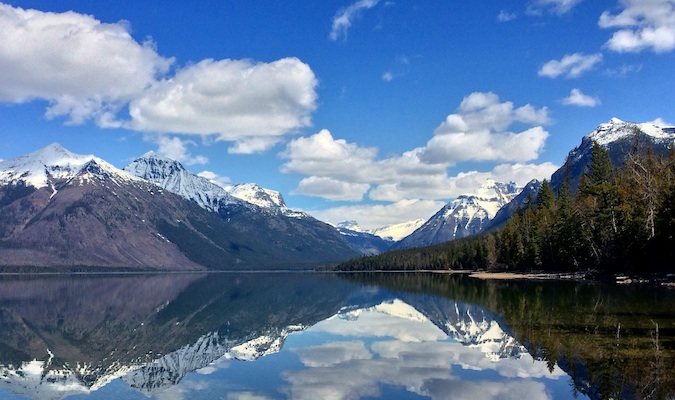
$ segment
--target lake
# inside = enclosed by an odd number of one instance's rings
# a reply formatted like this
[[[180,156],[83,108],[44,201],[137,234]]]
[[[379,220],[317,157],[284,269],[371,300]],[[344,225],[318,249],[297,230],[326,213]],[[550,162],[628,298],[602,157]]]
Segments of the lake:
[[[651,286],[564,282],[484,281],[460,275],[418,274],[198,273],[157,275],[90,275],[0,276],[0,399],[421,399],[535,399],[674,398],[675,386],[675,288]]]

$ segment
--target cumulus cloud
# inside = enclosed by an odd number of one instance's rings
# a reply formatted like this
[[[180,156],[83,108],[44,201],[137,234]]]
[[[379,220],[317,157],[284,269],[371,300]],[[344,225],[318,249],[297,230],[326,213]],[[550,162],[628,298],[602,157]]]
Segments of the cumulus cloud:
[[[518,133],[504,131],[515,122],[530,124],[546,124],[550,122],[547,108],[537,109],[528,104],[515,109],[513,102],[501,102],[495,93],[483,93],[477,92],[465,97],[461,103],[457,113],[449,115],[435,131],[435,135],[420,152],[421,161],[428,163],[453,165],[458,162],[471,160],[476,161],[527,161],[537,158],[549,134],[540,125]]]
[[[332,342],[322,345],[299,348],[295,351],[304,365],[311,367],[325,367],[353,360],[368,360],[373,358],[372,354],[366,347],[364,342],[359,340],[353,341],[340,341]]]
[[[340,180],[348,180],[363,183],[369,180],[363,175],[363,171],[371,167],[375,160],[377,149],[360,147],[354,143],[349,143],[342,139],[334,139],[330,131],[325,129],[312,136],[298,138],[288,143],[285,151],[280,155],[290,160],[282,166],[281,171],[285,173],[294,173],[309,174],[324,177],[329,177]]]
[[[183,140],[177,137],[172,137],[161,135],[155,138],[154,140],[158,146],[157,153],[161,156],[169,158],[173,160],[178,161],[187,165],[204,164],[208,163],[208,158],[200,155],[194,156],[189,152],[188,147],[190,145],[195,145],[195,142]]]
[[[404,199],[388,204],[364,204],[334,207],[328,208],[323,210],[307,211],[312,215],[320,220],[329,222],[336,224],[345,220],[345,216],[349,216],[349,218],[358,221],[360,227],[364,229],[376,229],[390,224],[401,223],[413,220],[420,219],[426,220],[439,210],[446,203],[442,201],[410,199]]]
[[[656,53],[661,53],[675,50],[675,0],[620,0],[622,11],[615,15],[609,11],[603,11],[598,23],[601,28],[612,29],[618,29],[604,45],[611,50],[618,52],[639,52],[645,50],[650,50]]]
[[[571,89],[571,91],[569,96],[561,100],[564,105],[569,105],[585,107],[594,107],[600,104],[599,98],[590,96],[585,94],[578,88]]]
[[[356,340],[318,345],[296,350],[306,368],[283,372],[282,376],[290,385],[288,391],[293,399],[312,399],[321,398],[344,399],[382,396],[381,386],[389,385],[426,397],[437,399],[447,398],[449,393],[455,398],[490,399],[549,399],[550,395],[546,386],[548,382],[567,378],[566,374],[557,366],[550,373],[545,362],[533,359],[528,353],[519,358],[500,359],[497,363],[491,360],[478,349],[447,339],[447,335],[427,320],[414,320],[387,316],[373,310],[362,310],[356,319],[331,318],[312,327],[312,331],[327,332]],[[461,370],[485,371],[476,375],[476,379],[463,379],[454,372]],[[395,340],[389,339],[407,333],[413,336]]]
[[[359,0],[349,6],[337,12],[333,19],[331,32],[329,36],[330,40],[336,40],[342,37],[346,38],[349,29],[352,25],[352,21],[360,16],[363,11],[375,7],[379,2],[379,0]]]
[[[565,14],[569,12],[577,5],[584,0],[532,0],[528,6],[527,12],[532,15],[540,15],[544,12],[553,13],[551,14],[561,15]]]
[[[207,179],[211,182],[216,184],[222,187],[228,186],[231,182],[230,178],[225,176],[221,176],[211,171],[205,170],[203,171],[198,173],[197,175]]]
[[[660,127],[671,127],[675,126],[675,124],[668,122],[659,117],[652,121],[650,123]]]
[[[580,76],[584,73],[594,68],[597,64],[601,62],[603,57],[601,53],[586,55],[582,53],[575,53],[566,55],[560,60],[551,60],[545,63],[538,71],[538,75],[551,78],[556,78],[562,75],[568,78],[575,78]]]
[[[310,124],[310,114],[316,107],[316,94],[314,90],[317,81],[310,67],[296,58],[287,58],[269,63],[256,63],[246,60],[205,60],[180,70],[172,77],[158,82],[129,104],[129,111],[132,119],[130,126],[136,130],[205,135],[216,135],[221,140],[239,141],[261,137],[265,138],[276,137]]]
[[[501,102],[494,93],[474,93],[465,97],[456,113],[448,116],[425,146],[384,158],[378,158],[378,150],[335,138],[327,129],[308,137],[301,137],[289,142],[281,155],[286,161],[281,168],[281,172],[307,175],[296,189],[294,193],[318,196],[331,200],[360,200],[366,195],[374,201],[397,202],[409,199],[439,200],[452,198],[475,189],[486,179],[492,178],[504,181],[514,181],[523,184],[534,178],[548,177],[556,167],[551,163],[531,164],[524,163],[538,157],[549,134],[540,126],[535,126],[516,133],[505,130],[513,123],[526,124],[543,124],[551,122],[546,108],[536,108],[529,104],[516,108],[512,102]],[[471,171],[452,176],[448,176],[448,167],[464,161],[516,162],[485,172]],[[396,209],[392,206],[389,216],[395,218]],[[412,219],[429,217],[418,213]],[[367,216],[363,220],[375,221]]]
[[[199,135],[233,142],[230,153],[251,153],[265,151],[281,141],[281,137],[311,124],[311,115],[316,108],[316,79],[310,67],[296,58],[286,58],[266,63],[247,60],[203,60],[169,73],[174,60],[158,55],[153,42],[138,43],[131,35],[128,22],[104,23],[91,16],[73,12],[55,13],[20,9],[0,2],[0,102],[21,103],[39,99],[49,103],[45,114],[47,118],[67,117],[67,124],[81,124],[90,120],[104,128],[123,128],[159,134]],[[129,116],[120,115],[128,106]]]
[[[362,200],[365,193],[370,189],[370,184],[355,183],[343,181],[327,177],[310,176],[302,179],[297,188],[290,193],[294,194],[298,194],[321,197],[326,199],[338,201],[358,201]]]
[[[0,101],[20,103],[36,99],[46,100],[50,104],[46,114],[49,118],[66,116],[71,124],[79,124],[93,118],[106,121],[126,103],[136,97],[155,81],[156,77],[167,72],[174,59],[159,56],[152,42],[138,43],[130,36],[128,23],[122,22],[110,24],[104,23],[90,16],[73,12],[55,13],[21,9],[0,3]]]

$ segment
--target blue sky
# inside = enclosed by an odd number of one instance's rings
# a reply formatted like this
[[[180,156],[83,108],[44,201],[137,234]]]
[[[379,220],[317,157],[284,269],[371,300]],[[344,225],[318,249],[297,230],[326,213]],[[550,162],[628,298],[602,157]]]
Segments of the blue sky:
[[[120,167],[150,149],[180,161],[190,170],[221,182],[253,182],[281,192],[289,205],[331,222],[354,218],[366,229],[430,216],[447,201],[464,192],[471,192],[487,178],[524,184],[531,178],[547,178],[584,135],[611,118],[668,125],[675,123],[675,0],[562,0],[486,1],[408,0],[139,2],[57,1],[13,1],[0,4],[0,159],[10,159],[57,141],[75,153],[94,154]]]

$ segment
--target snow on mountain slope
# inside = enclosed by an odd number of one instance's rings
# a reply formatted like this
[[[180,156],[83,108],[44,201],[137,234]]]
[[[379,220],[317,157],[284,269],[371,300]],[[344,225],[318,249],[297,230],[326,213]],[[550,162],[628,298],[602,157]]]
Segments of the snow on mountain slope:
[[[426,222],[411,234],[403,239],[397,244],[396,248],[405,248],[430,245],[460,238],[479,233],[496,214],[499,209],[513,199],[522,189],[513,182],[506,184],[489,179],[478,189],[473,193],[461,195],[451,202],[447,204]]]
[[[152,152],[149,152],[125,166],[124,170],[131,174],[155,184],[186,199],[193,200],[201,207],[212,212],[217,212],[222,205],[243,205],[247,203],[233,196],[223,188],[205,178],[201,177],[186,170],[179,162],[158,156]]]
[[[337,224],[337,228],[354,232],[362,233],[366,233],[377,236],[383,239],[391,241],[397,241],[409,235],[422,225],[425,221],[421,219],[413,220],[402,223],[389,225],[382,227],[369,230],[365,230],[360,227],[357,222],[352,220],[348,221],[344,221]]]
[[[89,166],[91,172],[95,170],[99,173],[105,173],[109,177],[126,181],[139,180],[137,178],[92,155],[81,155],[70,152],[57,143],[53,143],[34,152],[12,159],[0,162],[0,184],[17,183],[21,181],[36,188],[50,187],[55,191],[54,185],[56,181],[62,180],[64,181],[73,178]]]
[[[675,143],[675,127],[660,127],[650,123],[640,123],[626,122],[613,117],[611,120],[600,125],[582,138],[580,145],[570,151],[563,166],[553,173],[550,183],[554,191],[558,189],[567,178],[572,191],[576,190],[587,167],[590,162],[593,144],[595,141],[608,151],[611,161],[616,167],[623,164],[627,155],[632,151],[637,144],[642,151],[648,148],[656,154],[667,155],[668,151]]]
[[[399,241],[409,235],[425,223],[424,219],[415,219],[407,222],[385,226],[386,227],[377,228],[370,231],[369,232],[384,239],[395,241]]]
[[[284,215],[288,217],[300,218],[307,217],[307,214],[299,211],[295,211],[288,208],[281,194],[277,191],[264,188],[254,183],[245,183],[226,186],[224,189],[233,196],[240,199],[257,206],[263,209]]]
[[[636,129],[658,141],[672,141],[674,137],[671,127],[660,127],[650,123],[637,123],[625,122],[615,117],[608,122],[602,124],[592,132],[583,137],[594,141],[601,145],[606,145],[615,141],[632,136]]]

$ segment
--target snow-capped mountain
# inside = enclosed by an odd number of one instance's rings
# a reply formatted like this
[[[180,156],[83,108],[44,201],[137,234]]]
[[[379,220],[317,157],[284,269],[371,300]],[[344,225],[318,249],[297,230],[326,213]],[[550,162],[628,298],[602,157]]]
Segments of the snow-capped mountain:
[[[498,316],[483,308],[475,305],[447,300],[441,301],[425,296],[405,294],[400,297],[385,300],[375,305],[358,307],[351,306],[343,308],[337,316],[342,319],[352,321],[358,320],[365,312],[373,312],[418,323],[429,322],[435,325],[451,338],[466,346],[477,349],[492,361],[508,358],[518,358],[523,354],[527,354],[527,349],[517,341],[513,335],[505,329],[505,324]]]
[[[352,249],[362,255],[376,255],[389,250],[392,246],[392,241],[384,239],[360,228],[356,221],[345,221],[337,224],[336,229],[349,244]]]
[[[615,117],[606,123],[601,124],[594,130],[583,137],[580,145],[570,151],[564,165],[551,176],[551,185],[553,189],[557,190],[569,174],[570,187],[573,191],[578,187],[581,177],[590,161],[591,150],[594,141],[601,145],[607,150],[614,165],[622,165],[626,156],[630,152],[636,144],[643,150],[650,147],[656,154],[666,155],[669,147],[675,144],[675,127],[660,127],[650,123],[641,123],[625,122]]]
[[[93,155],[80,155],[70,152],[57,143],[53,143],[34,152],[12,159],[0,162],[0,185],[16,184],[22,182],[37,189],[48,187],[55,191],[55,185],[73,178],[88,168],[91,170],[95,166],[100,172],[104,172],[110,177],[117,180],[138,181],[137,178],[120,170],[103,160]]]
[[[479,233],[496,214],[500,208],[511,201],[522,189],[513,182],[507,183],[500,183],[490,179],[482,184],[480,188],[473,193],[461,195],[446,205],[414,232],[397,243],[396,248],[405,248],[430,245],[460,238]]]
[[[417,229],[424,224],[425,221],[422,219],[415,219],[407,222],[385,226],[371,230],[368,232],[385,239],[394,241],[398,241],[408,236]]]
[[[123,171],[95,156],[73,154],[55,143],[35,152],[0,163],[0,265],[16,267],[31,266],[44,266],[52,268],[139,268],[192,270],[196,269],[289,268],[306,268],[321,263],[339,261],[356,255],[333,227],[312,218],[292,218],[275,214],[237,198],[205,179],[188,172],[179,164],[149,155]]]
[[[263,209],[289,217],[298,218],[310,218],[306,213],[289,209],[286,204],[280,192],[264,188],[254,183],[244,183],[242,184],[229,185],[223,188],[233,196],[240,199],[257,206]]]
[[[218,212],[222,207],[233,206],[243,206],[247,204],[235,197],[218,185],[205,178],[192,173],[187,170],[178,162],[150,152],[126,165],[123,169],[130,174],[155,184],[186,199],[195,201],[199,206],[209,211]]]
[[[346,230],[353,232],[366,233],[377,236],[388,241],[398,241],[409,235],[422,225],[425,221],[421,219],[417,219],[401,223],[389,225],[383,227],[367,230],[362,229],[355,220],[341,222],[337,224],[337,229]]]

